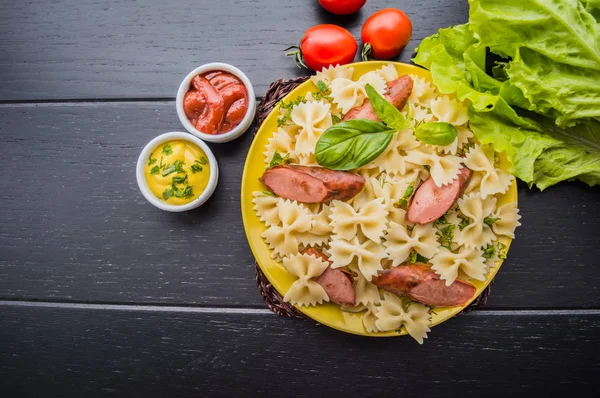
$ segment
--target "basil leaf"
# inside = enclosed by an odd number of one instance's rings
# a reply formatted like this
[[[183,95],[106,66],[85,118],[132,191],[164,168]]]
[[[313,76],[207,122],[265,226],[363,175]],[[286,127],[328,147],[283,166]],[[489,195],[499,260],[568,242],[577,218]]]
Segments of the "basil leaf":
[[[378,117],[387,125],[397,130],[402,130],[408,127],[408,123],[404,115],[394,106],[382,96],[368,83],[365,88],[371,104]]]
[[[445,122],[431,122],[429,123],[423,123],[417,126],[415,133],[416,138],[422,142],[433,145],[443,146],[451,144],[456,139],[458,132],[454,126]]]
[[[365,119],[353,119],[336,124],[325,131],[321,136],[316,145],[315,151],[315,155],[317,163],[322,166],[334,170],[350,170],[364,165],[372,161],[380,155],[387,147],[395,131],[384,124]]]

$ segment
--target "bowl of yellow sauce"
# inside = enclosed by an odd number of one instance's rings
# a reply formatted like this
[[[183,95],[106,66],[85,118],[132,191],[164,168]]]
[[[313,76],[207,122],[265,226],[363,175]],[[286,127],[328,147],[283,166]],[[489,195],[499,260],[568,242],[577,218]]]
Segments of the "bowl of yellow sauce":
[[[189,134],[180,132],[169,132],[155,138],[144,147],[137,162],[136,175],[139,188],[146,199],[155,206],[163,210],[174,212],[179,212],[193,209],[205,203],[215,190],[218,178],[218,166],[215,158],[209,147],[201,140]]]

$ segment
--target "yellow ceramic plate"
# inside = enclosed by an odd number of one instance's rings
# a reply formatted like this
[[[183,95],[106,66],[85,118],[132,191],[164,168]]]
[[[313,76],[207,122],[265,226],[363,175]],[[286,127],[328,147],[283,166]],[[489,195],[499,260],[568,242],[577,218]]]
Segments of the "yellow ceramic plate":
[[[241,208],[245,232],[252,251],[263,272],[280,294],[284,295],[295,280],[280,264],[270,258],[270,251],[268,246],[260,236],[266,229],[254,212],[252,192],[266,189],[258,180],[265,170],[264,153],[267,141],[277,129],[277,106],[269,115],[261,126],[250,148],[245,164],[242,181],[241,192]],[[302,312],[318,322],[341,331],[360,335],[380,337],[389,336],[398,336],[407,333],[389,332],[368,333],[365,329],[362,322],[363,313],[353,313],[342,311],[338,305],[329,303],[311,307],[296,307]],[[438,325],[457,314],[470,304],[484,290],[494,277],[500,268],[501,262],[491,269],[484,282],[476,281],[471,281],[477,288],[475,296],[463,307],[436,307],[432,316],[432,326]],[[429,71],[415,66],[401,63],[394,63],[399,75],[414,74],[431,82],[431,77]],[[351,64],[354,69],[354,79],[388,64],[389,62],[371,61]],[[297,97],[306,95],[310,91],[317,91],[316,86],[309,80],[289,93],[284,100],[288,101]],[[513,183],[508,192],[500,198],[498,204],[517,201],[517,184]],[[503,237],[498,240],[507,246],[506,251],[512,240]],[[508,163],[505,159],[501,159],[500,167],[507,169]]]

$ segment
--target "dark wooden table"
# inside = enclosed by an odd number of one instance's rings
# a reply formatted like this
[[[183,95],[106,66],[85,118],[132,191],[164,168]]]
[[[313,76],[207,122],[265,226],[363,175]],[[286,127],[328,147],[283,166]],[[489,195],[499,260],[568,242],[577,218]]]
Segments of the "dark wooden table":
[[[213,60],[232,63],[247,73],[261,97],[272,80],[303,74],[281,50],[297,41],[305,29],[317,23],[340,23],[359,38],[361,24],[373,11],[391,5],[406,10],[415,27],[411,43],[398,59],[408,63],[415,45],[439,28],[468,21],[468,3],[464,0],[372,0],[356,15],[338,19],[320,9],[316,1],[223,0],[119,1],[82,0],[0,2],[0,148],[2,156],[0,222],[0,388],[1,396],[178,396],[247,395],[328,396],[380,395],[439,396],[482,393],[488,396],[550,396],[600,387],[600,268],[599,263],[600,189],[567,182],[541,193],[519,184],[519,198],[523,224],[493,287],[491,298],[485,308],[436,326],[422,347],[409,338],[373,339],[344,334],[311,322],[279,318],[265,307],[254,280],[253,258],[243,232],[239,202],[242,167],[253,135],[248,134],[232,143],[211,145],[222,171],[214,197],[199,210],[176,215],[155,209],[139,194],[133,169],[142,145],[160,133],[183,129],[176,116],[174,98],[179,81],[194,67]]]

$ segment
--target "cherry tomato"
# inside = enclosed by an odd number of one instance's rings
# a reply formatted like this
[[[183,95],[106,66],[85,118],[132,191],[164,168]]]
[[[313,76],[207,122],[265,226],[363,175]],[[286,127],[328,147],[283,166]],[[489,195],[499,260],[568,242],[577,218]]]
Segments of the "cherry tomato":
[[[358,47],[356,40],[347,30],[336,25],[328,24],[324,24],[309,28],[304,34],[300,42],[299,48],[294,46],[298,50],[287,53],[287,55],[295,55],[298,66],[304,66],[316,71],[320,71],[325,67],[332,65],[343,65],[353,61]]]
[[[373,57],[379,59],[389,59],[399,54],[409,41],[412,34],[412,25],[410,20],[405,13],[398,9],[388,8],[379,11],[370,16],[365,22],[362,28],[363,56],[364,60],[369,54]]]
[[[366,0],[318,0],[319,4],[326,10],[334,14],[339,15],[347,15],[352,14],[358,11],[366,2]]]

